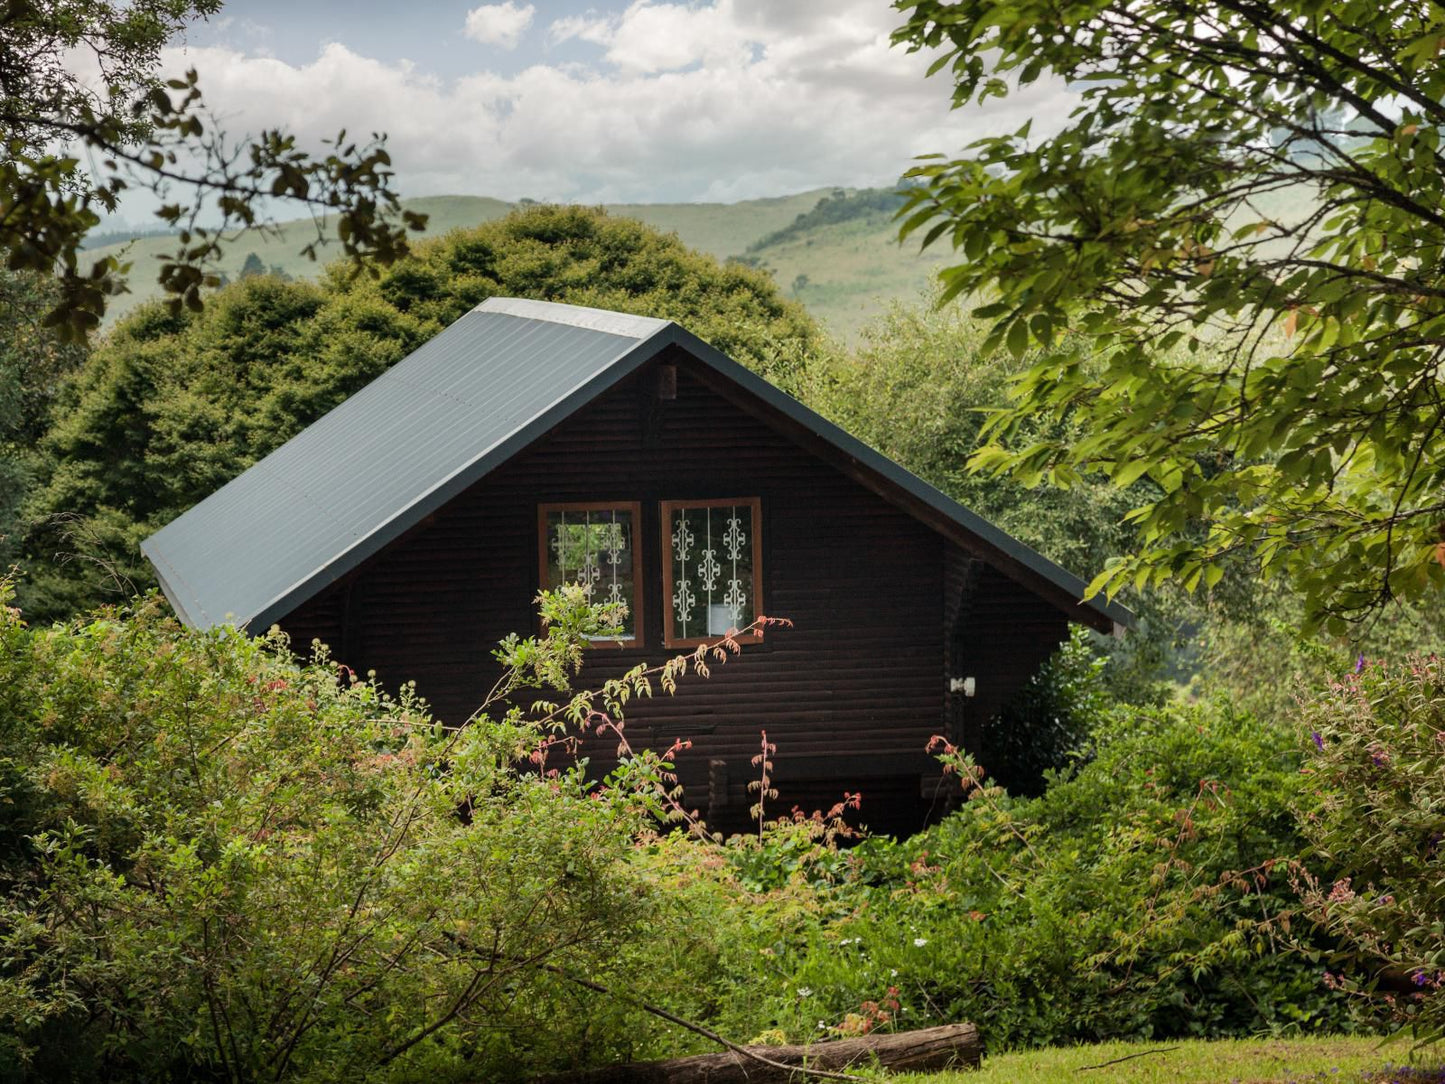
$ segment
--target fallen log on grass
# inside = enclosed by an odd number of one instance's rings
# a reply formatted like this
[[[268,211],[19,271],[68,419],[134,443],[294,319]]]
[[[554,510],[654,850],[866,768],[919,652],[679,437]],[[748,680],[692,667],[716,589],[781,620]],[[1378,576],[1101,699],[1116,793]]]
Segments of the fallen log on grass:
[[[853,1067],[877,1066],[888,1070],[907,1071],[978,1067],[982,1051],[976,1026],[967,1022],[907,1032],[889,1033],[806,1045],[752,1046],[718,1053],[662,1061],[625,1064],[546,1078],[542,1084],[747,1084],[780,1084],[807,1081],[811,1069],[837,1074]]]

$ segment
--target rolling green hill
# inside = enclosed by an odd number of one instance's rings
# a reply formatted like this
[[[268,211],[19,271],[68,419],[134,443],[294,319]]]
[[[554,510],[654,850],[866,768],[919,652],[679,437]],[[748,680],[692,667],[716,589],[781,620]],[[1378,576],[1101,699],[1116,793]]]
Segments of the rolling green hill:
[[[943,252],[921,257],[912,246],[899,247],[886,190],[818,189],[793,195],[731,203],[649,204],[608,204],[609,213],[636,218],[659,229],[676,233],[685,244],[721,259],[738,258],[772,272],[782,290],[802,302],[834,335],[850,341],[864,323],[895,299],[913,300],[925,290]],[[316,235],[311,220],[296,220],[240,238],[229,246],[219,269],[230,278],[237,277],[249,254],[254,253],[266,267],[299,278],[316,276],[322,265],[302,258],[299,250]],[[157,259],[176,246],[173,237],[149,236],[90,250],[98,255],[117,254],[132,262],[131,293],[117,300],[108,316],[109,321],[160,293],[155,277]],[[482,196],[437,196],[406,200],[406,207],[429,214],[429,236],[503,216],[516,205]]]
[[[859,213],[838,221],[827,215],[816,215],[756,244],[743,258],[770,272],[783,290],[805,306],[831,333],[846,342],[853,342],[862,328],[895,300],[914,302],[926,293],[936,271],[952,253],[945,245],[920,253],[914,240],[900,245],[892,211],[865,208]]]

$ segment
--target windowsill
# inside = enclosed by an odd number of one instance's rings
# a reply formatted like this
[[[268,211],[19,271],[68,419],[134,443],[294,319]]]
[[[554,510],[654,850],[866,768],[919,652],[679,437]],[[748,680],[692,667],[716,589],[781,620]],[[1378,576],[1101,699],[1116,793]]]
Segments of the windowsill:
[[[589,637],[586,650],[615,648],[620,650],[627,649],[638,649],[644,647],[643,641],[639,638]]]
[[[664,648],[669,650],[694,648],[704,645],[720,644],[725,634],[714,634],[706,636],[681,639],[665,639],[663,644]],[[765,643],[765,638],[753,634],[734,636],[735,642],[741,646],[757,645]]]

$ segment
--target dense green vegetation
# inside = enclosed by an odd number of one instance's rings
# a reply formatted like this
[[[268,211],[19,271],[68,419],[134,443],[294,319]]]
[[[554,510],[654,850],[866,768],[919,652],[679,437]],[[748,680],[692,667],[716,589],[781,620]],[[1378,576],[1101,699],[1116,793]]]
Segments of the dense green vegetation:
[[[891,1021],[911,1026],[962,1019],[978,1021],[988,1049],[1117,1038],[1251,1034],[1260,1031],[1336,1031],[1351,1025],[1346,1002],[1322,985],[1307,933],[1295,946],[1273,922],[1297,905],[1286,877],[1269,873],[1271,860],[1302,849],[1290,810],[1309,782],[1299,772],[1301,752],[1292,731],[1216,706],[1121,711],[1098,726],[1088,763],[1035,799],[1020,799],[980,782],[969,757],[945,755],[968,789],[968,802],[942,824],[903,843],[872,840],[849,852],[849,872],[822,892],[834,913],[773,948],[788,986],[772,999],[776,1023],[795,1036],[820,1019],[832,1023],[867,1014],[863,1002],[899,1001]]]
[[[667,946],[681,915],[631,852],[647,829],[656,758],[640,758],[609,800],[597,800],[579,773],[523,774],[514,768],[552,734],[549,725],[493,702],[470,727],[450,731],[435,725],[408,689],[393,699],[365,682],[344,682],[325,656],[300,666],[280,642],[249,639],[233,630],[186,633],[152,599],[131,610],[32,632],[21,623],[0,580],[0,1073],[10,1080],[296,1079],[301,1080],[513,1079],[544,1068],[650,1050],[654,1028],[624,1003],[594,1000],[580,1013],[569,972],[662,999],[688,958]],[[549,635],[505,647],[511,688],[568,672],[596,623],[572,598],[548,601]]]
[[[81,366],[87,353],[80,345],[63,342],[42,325],[46,314],[54,305],[59,291],[46,279],[32,273],[0,272],[0,427],[0,570],[7,569],[19,554],[19,538],[22,531],[22,506],[42,466],[36,446],[52,422],[52,411],[68,376]]]
[[[783,820],[756,837],[723,842],[654,831],[668,810],[666,767],[641,752],[601,795],[579,776],[518,776],[511,765],[552,736],[547,724],[497,713],[460,736],[433,728],[411,693],[337,681],[335,667],[299,664],[279,643],[181,630],[155,603],[39,627],[93,605],[114,573],[138,580],[133,542],[267,451],[486,296],[507,292],[675,317],[1050,556],[1085,571],[1125,544],[1120,518],[1149,488],[1025,486],[980,478],[962,466],[1026,358],[988,350],[984,331],[955,308],[898,310],[875,326],[853,358],[830,350],[800,311],[757,274],[704,259],[637,223],[579,209],[538,208],[435,241],[372,281],[337,276],[313,285],[254,275],[220,292],[200,315],[142,309],[89,356],[18,350],[10,368],[35,395],[30,428],[11,439],[41,480],[29,497],[30,545],[68,529],[103,561],[27,560],[25,616],[7,611],[0,680],[5,739],[0,994],[12,1077],[140,1078],[163,1058],[170,1074],[250,1076],[263,1064],[294,1080],[519,1077],[549,1068],[706,1049],[636,1007],[638,997],[740,1040],[824,1037],[974,1018],[990,1050],[1095,1040],[1336,1032],[1379,1027],[1385,1019],[1363,994],[1379,974],[1422,974],[1430,937],[1383,961],[1366,913],[1346,924],[1321,901],[1347,873],[1349,847],[1325,847],[1314,816],[1322,776],[1293,717],[1293,680],[1343,674],[1361,647],[1299,636],[1298,600],[1263,592],[1242,566],[1205,600],[1158,594],[1131,599],[1147,619],[1122,649],[1079,634],[991,729],[974,759],[940,749],[960,781],[958,812],[912,841],[869,840],[840,849],[836,822]],[[565,676],[566,643],[588,619],[559,610],[556,644],[512,647],[518,675]],[[1418,613],[1376,625],[1368,652],[1398,654],[1432,635]],[[1041,420],[1038,433],[1068,439],[1078,419]],[[551,968],[626,994],[588,993]],[[523,859],[537,852],[568,856],[556,867]],[[325,953],[343,953],[345,967],[317,966]],[[496,943],[479,963],[478,928]]]
[[[629,756],[601,792],[577,773],[518,773],[514,766],[566,729],[567,708],[533,719],[494,701],[460,732],[434,726],[409,689],[392,698],[365,682],[343,681],[325,655],[302,666],[281,642],[179,628],[154,599],[129,610],[32,630],[14,609],[0,610],[0,897],[0,1002],[5,1070],[12,1079],[153,1079],[155,1073],[296,1079],[512,1079],[564,1065],[683,1052],[706,1045],[649,1017],[639,998],[741,1039],[799,1040],[964,1019],[979,1021],[989,1050],[1095,1040],[1340,1032],[1379,1024],[1359,996],[1385,958],[1417,994],[1410,1013],[1430,1008],[1439,938],[1425,930],[1382,950],[1379,893],[1393,894],[1404,922],[1431,913],[1431,832],[1435,772],[1416,765],[1420,751],[1381,733],[1408,703],[1417,743],[1437,743],[1439,672],[1368,672],[1342,695],[1384,703],[1368,728],[1333,693],[1318,702],[1319,740],[1218,703],[1145,709],[1103,705],[1083,761],[1036,798],[1018,798],[987,782],[968,755],[939,750],[961,784],[962,807],[937,827],[904,843],[875,838],[840,851],[830,821],[782,819],[763,833],[722,843],[688,833],[657,836],[654,817],[670,815],[668,765],[649,752]],[[547,599],[548,637],[503,646],[514,684],[563,682],[597,616],[571,598]],[[1422,779],[1404,798],[1356,786],[1371,769]],[[1413,865],[1382,857],[1381,825],[1396,833]],[[1373,840],[1368,892],[1356,843]],[[620,684],[596,701],[621,718]],[[569,974],[615,991],[582,990]]]
[[[1315,916],[1346,944],[1345,965],[1329,984],[1356,992],[1381,991],[1397,1022],[1408,1025],[1417,1039],[1434,1041],[1445,1035],[1445,948],[1440,925],[1445,889],[1439,874],[1441,842],[1445,840],[1445,669],[1436,655],[1359,662],[1355,673],[1329,683],[1319,696],[1304,705],[1301,726],[1309,731],[1311,794],[1302,823],[1315,851],[1336,868],[1334,879],[1306,878],[1305,897]]]
[[[1407,1026],[1428,1042],[1445,1029],[1441,854],[1445,825],[1445,672],[1412,651],[1439,643],[1433,470],[1438,224],[1410,200],[1438,204],[1438,50],[1410,6],[1388,9],[1375,36],[1286,5],[1209,14],[1162,0],[1084,5],[1060,35],[1027,0],[910,0],[902,41],[945,47],[960,102],[1003,92],[980,51],[1027,82],[1047,70],[1080,77],[1136,48],[1158,61],[1092,84],[1091,107],[1049,142],[991,138],[969,159],[925,165],[912,193],[831,191],[748,205],[746,228],[724,207],[655,208],[656,223],[738,262],[722,264],[631,218],[580,208],[430,200],[433,225],[491,220],[437,236],[368,279],[334,268],[307,282],[257,272],[285,264],[261,238],[200,311],[143,305],[86,351],[43,326],[62,286],[29,274],[0,277],[0,561],[19,560],[17,579],[0,579],[0,1075],[9,1080],[493,1080],[710,1048],[649,1010],[656,1007],[741,1041],[799,1041],[973,1019],[990,1053],[1062,1044],[1236,1036],[1315,1036]],[[620,677],[593,698],[567,688],[586,637],[610,619],[573,592],[541,598],[545,635],[500,646],[507,677],[466,728],[439,727],[412,687],[379,689],[318,649],[306,662],[282,639],[185,630],[165,615],[135,545],[486,298],[502,293],[674,318],[1048,556],[1084,574],[1146,542],[1099,581],[1124,590],[1141,621],[1122,645],[1077,632],[970,751],[934,744],[956,786],[951,814],[914,839],[854,838],[837,811],[779,818],[744,838],[716,839],[678,806],[671,760],[630,747],[605,782],[550,767],[548,752],[582,723],[618,727],[627,698],[703,679],[684,659]],[[851,310],[926,265],[879,244],[900,198],[914,210],[907,226],[957,241],[943,289],[984,301],[979,323],[956,303],[890,311],[847,353],[828,342],[801,305]],[[1369,104],[1388,70],[1398,115],[1368,117],[1373,132],[1320,107],[1347,91]],[[1314,223],[1309,257],[1279,247],[1301,223],[1279,207],[1297,195],[1342,217]],[[1258,92],[1242,103],[1189,82],[1220,73],[1222,47]],[[1328,607],[1375,612],[1351,640],[1304,631]],[[179,102],[155,103],[158,131],[180,133],[194,101],[186,81]],[[1296,43],[1292,66],[1261,62],[1261,34]],[[180,20],[213,4],[127,7]],[[142,60],[165,35],[160,22],[132,42]],[[199,300],[199,279],[177,263],[179,294]],[[561,705],[514,708],[523,687]],[[1181,201],[1202,178],[1226,194]],[[1240,329],[1258,355],[1243,372]]]

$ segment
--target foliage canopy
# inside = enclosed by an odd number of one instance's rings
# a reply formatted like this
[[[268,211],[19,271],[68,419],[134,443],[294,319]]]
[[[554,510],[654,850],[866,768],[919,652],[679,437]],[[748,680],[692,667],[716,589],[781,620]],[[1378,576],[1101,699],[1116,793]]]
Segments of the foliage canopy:
[[[981,467],[1067,483],[1098,470],[1122,485],[1147,475],[1163,494],[1134,513],[1138,552],[1107,569],[1094,584],[1109,591],[1177,576],[1191,589],[1216,582],[1231,554],[1246,553],[1304,589],[1311,613],[1338,628],[1389,600],[1439,586],[1445,464],[1440,368],[1445,358],[1445,164],[1439,141],[1445,118],[1445,8],[1420,0],[1194,4],[1171,0],[1091,0],[1062,9],[1039,0],[899,0],[908,20],[894,38],[911,48],[941,48],[958,107],[1008,95],[1041,79],[1061,80],[1080,102],[1061,131],[1034,141],[1028,126],[974,143],[964,158],[929,160],[915,169],[902,232],[951,243],[961,262],[943,272],[949,295],[975,295],[997,341],[1021,355],[1032,342],[1058,349],[1019,380],[1017,401],[992,423],[997,443],[974,460]],[[1087,435],[1076,441],[1010,439],[1038,414],[1072,413]],[[1188,539],[1185,529],[1202,522],[1208,533]]]

